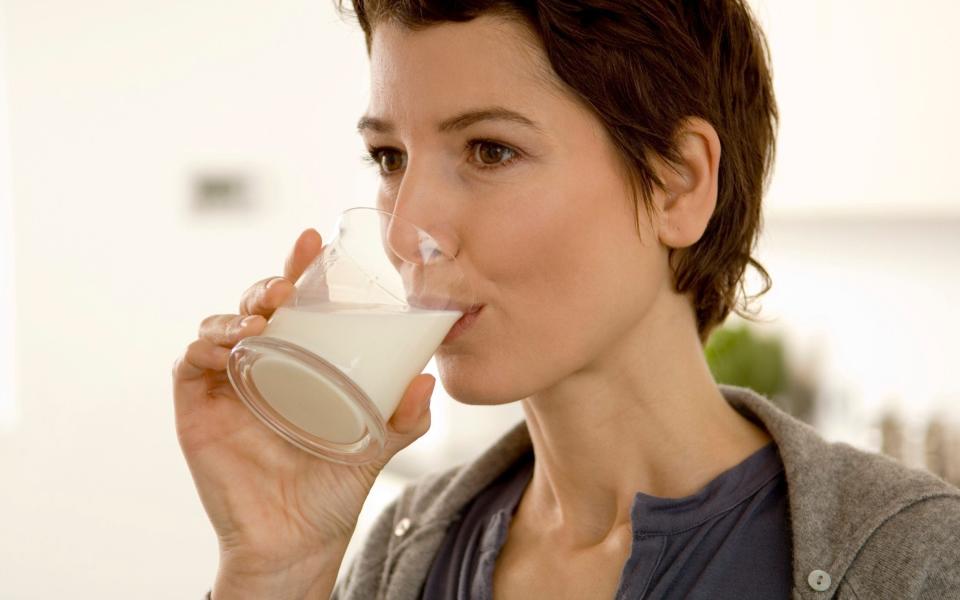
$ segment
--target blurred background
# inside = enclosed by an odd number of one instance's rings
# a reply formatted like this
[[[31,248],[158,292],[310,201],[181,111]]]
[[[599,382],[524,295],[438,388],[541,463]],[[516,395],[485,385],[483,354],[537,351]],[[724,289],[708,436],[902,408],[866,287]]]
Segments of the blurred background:
[[[248,1],[0,0],[0,598],[197,598],[211,585],[217,564],[217,545],[181,455],[173,426],[170,370],[207,314],[236,312],[241,293],[256,280],[279,273],[297,234],[309,226],[328,236],[340,210],[373,203],[377,175],[360,161],[364,148],[353,128],[367,101],[367,67],[362,35],[356,24],[340,21],[329,0]],[[733,318],[711,340],[706,353],[719,380],[755,387],[832,439],[882,453],[960,484],[960,382],[953,372],[960,358],[960,198],[955,181],[960,98],[960,40],[953,31],[960,4],[946,0],[906,3],[889,0],[757,0],[752,3],[769,39],[782,121],[776,170],[767,198],[765,227],[757,255],[773,277],[774,287],[761,301],[760,324]],[[436,387],[432,432],[396,457],[367,502],[348,560],[378,511],[413,477],[472,457],[522,417],[518,406],[471,408],[457,404]]]

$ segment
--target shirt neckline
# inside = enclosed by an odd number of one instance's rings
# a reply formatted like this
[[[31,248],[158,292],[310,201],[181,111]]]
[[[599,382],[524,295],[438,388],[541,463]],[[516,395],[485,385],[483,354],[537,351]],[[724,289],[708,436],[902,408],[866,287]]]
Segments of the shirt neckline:
[[[772,479],[780,475],[784,469],[776,443],[772,440],[736,465],[722,472],[695,493],[681,498],[665,498],[637,492],[631,509],[634,537],[677,534],[724,514],[752,496]]]
[[[775,441],[770,441],[739,463],[719,474],[696,493],[680,498],[665,498],[637,492],[630,510],[634,537],[677,534],[724,514],[752,496],[772,479],[780,475],[784,469]],[[505,491],[501,491],[497,507],[486,524],[481,546],[488,550],[498,550],[504,543],[509,526],[521,498],[532,478],[534,458],[532,450],[525,453],[509,472]]]

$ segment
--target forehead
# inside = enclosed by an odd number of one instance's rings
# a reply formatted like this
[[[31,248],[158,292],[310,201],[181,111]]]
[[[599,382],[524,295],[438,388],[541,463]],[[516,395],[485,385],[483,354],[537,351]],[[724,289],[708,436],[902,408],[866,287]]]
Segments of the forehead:
[[[464,23],[440,23],[418,30],[411,30],[391,21],[381,23],[374,30],[371,42],[370,67],[371,94],[369,112],[373,114],[402,113],[417,113],[419,108],[442,112],[454,111],[466,105],[508,105],[520,109],[533,109],[544,100],[544,96],[557,94],[556,84],[545,55],[535,34],[527,27],[516,20],[493,16],[482,16]]]

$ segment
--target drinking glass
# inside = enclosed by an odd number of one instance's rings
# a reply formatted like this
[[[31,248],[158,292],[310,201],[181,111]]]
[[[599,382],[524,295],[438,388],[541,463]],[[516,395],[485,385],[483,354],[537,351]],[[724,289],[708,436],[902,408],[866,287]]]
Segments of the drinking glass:
[[[420,227],[389,212],[373,208],[361,207],[346,210],[338,219],[335,236],[300,276],[290,297],[272,314],[262,334],[243,339],[232,349],[228,362],[228,378],[242,400],[260,420],[288,441],[310,453],[344,464],[362,464],[377,458],[386,442],[386,425],[412,379],[420,373],[455,323],[475,306],[476,297],[452,251]]]

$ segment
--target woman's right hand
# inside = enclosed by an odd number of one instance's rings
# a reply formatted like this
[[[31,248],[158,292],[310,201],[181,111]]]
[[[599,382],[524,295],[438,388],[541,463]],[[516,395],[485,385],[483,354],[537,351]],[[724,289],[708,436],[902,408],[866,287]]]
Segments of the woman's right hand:
[[[412,380],[389,424],[385,451],[375,462],[361,466],[348,466],[318,458],[290,444],[259,421],[237,396],[225,371],[230,350],[240,339],[261,333],[274,310],[294,291],[294,283],[322,250],[321,236],[310,228],[301,234],[285,264],[284,277],[260,280],[245,291],[240,304],[240,314],[214,314],[201,321],[198,337],[173,364],[173,381],[176,427],[179,441],[203,505],[219,539],[220,565],[213,596],[241,587],[252,596],[253,590],[283,592],[283,597],[296,597],[323,590],[320,595],[329,594],[345,549],[355,527],[359,512],[380,470],[394,454],[424,434],[430,426],[429,401],[436,379],[423,373]]]

